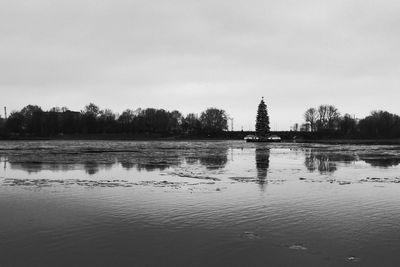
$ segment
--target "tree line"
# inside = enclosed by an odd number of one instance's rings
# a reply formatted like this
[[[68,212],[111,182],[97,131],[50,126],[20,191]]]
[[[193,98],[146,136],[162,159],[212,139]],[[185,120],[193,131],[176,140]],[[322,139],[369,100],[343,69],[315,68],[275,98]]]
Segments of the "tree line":
[[[361,119],[357,119],[353,116],[347,113],[342,116],[336,107],[332,105],[321,105],[317,108],[310,108],[305,112],[304,117],[306,123],[299,127],[295,125],[292,130],[298,130],[316,132],[327,132],[325,133],[333,132],[343,137],[350,138],[400,138],[400,116],[391,113],[387,111],[377,110],[379,111],[372,111],[371,114]]]
[[[190,113],[185,116],[177,110],[169,111],[162,109],[149,108],[145,109],[127,109],[120,114],[115,113],[109,109],[101,109],[91,102],[80,111],[72,111],[65,107],[55,107],[46,111],[36,105],[28,105],[18,111],[14,111],[6,118],[0,118],[0,137],[54,137],[66,135],[124,134],[142,137],[227,137],[223,134],[228,130],[228,117],[225,111],[217,108],[208,108],[199,114]],[[338,109],[332,105],[321,105],[316,108],[308,108],[304,114],[305,123],[301,125],[295,124],[291,130],[297,131],[314,132],[319,139],[329,135],[341,138],[400,138],[400,117],[387,111],[374,111],[364,118],[358,119],[348,114],[341,115]],[[269,132],[269,119],[265,103],[261,100],[258,111],[256,129],[264,134]]]
[[[120,114],[115,113],[109,109],[101,109],[96,105],[91,103],[86,106],[80,112],[72,111],[65,107],[61,108],[55,107],[45,111],[39,106],[35,105],[28,105],[18,111],[13,111],[7,119],[0,117],[0,134],[4,136],[17,136],[48,137],[65,135],[86,134],[130,134],[144,136],[158,136],[162,137],[173,136],[186,136],[190,137],[217,136],[228,129],[228,117],[225,111],[217,108],[208,108],[199,115],[190,113],[185,116],[179,111],[170,111],[152,108],[132,110],[133,109],[127,109]]]

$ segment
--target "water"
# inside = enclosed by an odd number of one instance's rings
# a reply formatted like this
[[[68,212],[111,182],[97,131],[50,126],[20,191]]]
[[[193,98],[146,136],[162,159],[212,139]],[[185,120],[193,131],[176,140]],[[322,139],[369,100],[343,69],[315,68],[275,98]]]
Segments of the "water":
[[[400,146],[380,146],[280,144],[249,144],[241,141],[195,142],[34,141],[30,142],[0,142],[0,266],[348,266],[399,266],[400,260]]]

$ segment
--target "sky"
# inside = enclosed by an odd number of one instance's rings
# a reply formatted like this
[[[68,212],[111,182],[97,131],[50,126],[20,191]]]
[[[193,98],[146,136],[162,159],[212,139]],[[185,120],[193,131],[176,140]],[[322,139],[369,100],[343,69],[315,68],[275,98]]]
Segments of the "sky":
[[[128,108],[132,109],[153,107],[180,111],[184,114],[201,112],[210,106],[224,109],[234,120],[234,129],[254,129],[257,107],[263,95],[268,108],[272,130],[289,130],[294,123],[303,123],[303,113],[309,108],[324,104],[334,104],[342,114],[348,113],[359,118],[365,117],[373,110],[384,110],[400,114],[400,1],[370,0],[302,0],[282,0],[278,1],[258,0],[167,0],[70,0],[66,1],[42,0],[0,0],[0,106],[6,106],[9,111],[18,110],[29,104],[37,104],[46,110],[56,106],[66,106],[72,110],[80,110],[90,102],[119,113]]]

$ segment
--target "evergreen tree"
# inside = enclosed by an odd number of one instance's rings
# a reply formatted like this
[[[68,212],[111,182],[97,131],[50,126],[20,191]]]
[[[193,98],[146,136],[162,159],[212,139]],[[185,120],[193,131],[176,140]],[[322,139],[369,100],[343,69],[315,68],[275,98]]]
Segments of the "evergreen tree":
[[[255,124],[256,131],[256,135],[261,137],[265,137],[270,131],[269,122],[269,118],[267,110],[267,107],[264,101],[264,99],[263,97],[258,107],[257,115],[256,120],[256,126]]]

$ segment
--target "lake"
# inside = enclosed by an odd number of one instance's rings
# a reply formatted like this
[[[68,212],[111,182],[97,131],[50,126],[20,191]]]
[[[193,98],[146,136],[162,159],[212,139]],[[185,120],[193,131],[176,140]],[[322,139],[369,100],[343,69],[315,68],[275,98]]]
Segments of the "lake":
[[[286,143],[271,144],[236,141],[185,142],[77,141],[48,141],[4,142],[0,143],[0,266],[400,266],[400,146],[327,145]]]

